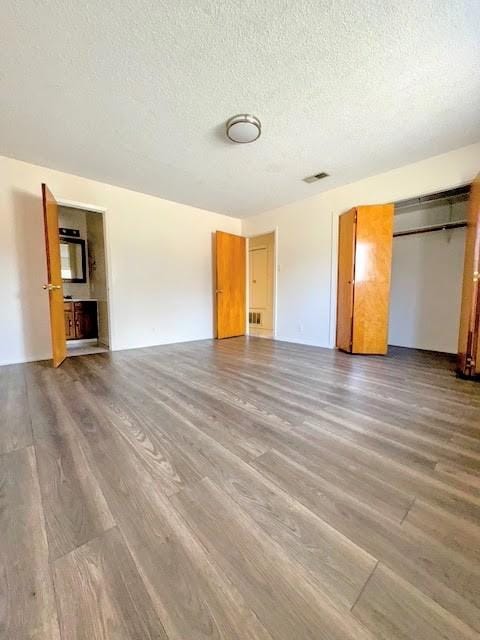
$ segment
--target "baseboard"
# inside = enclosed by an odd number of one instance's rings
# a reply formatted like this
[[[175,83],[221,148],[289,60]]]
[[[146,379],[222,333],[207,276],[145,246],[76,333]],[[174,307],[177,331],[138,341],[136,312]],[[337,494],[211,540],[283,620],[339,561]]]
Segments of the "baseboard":
[[[326,344],[322,343],[312,340],[307,339],[293,338],[282,336],[277,336],[273,339],[280,341],[295,344],[299,344],[303,345],[316,347],[320,348],[333,349],[336,347],[328,343]]]
[[[46,354],[37,356],[29,357],[19,360],[6,361],[0,362],[0,366],[6,366],[18,364],[24,364],[32,362],[37,362],[41,361],[50,360],[52,357],[51,353]]]

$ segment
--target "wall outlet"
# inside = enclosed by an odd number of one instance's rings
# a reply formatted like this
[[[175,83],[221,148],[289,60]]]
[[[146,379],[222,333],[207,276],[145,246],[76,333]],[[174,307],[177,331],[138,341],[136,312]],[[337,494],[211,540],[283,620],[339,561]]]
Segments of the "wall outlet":
[[[298,325],[298,331],[301,335],[302,332],[303,334],[304,326],[302,322],[299,322]]]

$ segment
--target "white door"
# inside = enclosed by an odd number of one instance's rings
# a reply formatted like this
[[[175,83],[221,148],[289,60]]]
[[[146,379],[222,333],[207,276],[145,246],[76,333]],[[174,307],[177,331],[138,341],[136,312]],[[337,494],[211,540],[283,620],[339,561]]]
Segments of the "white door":
[[[250,250],[250,308],[259,310],[268,308],[268,253],[266,247]]]

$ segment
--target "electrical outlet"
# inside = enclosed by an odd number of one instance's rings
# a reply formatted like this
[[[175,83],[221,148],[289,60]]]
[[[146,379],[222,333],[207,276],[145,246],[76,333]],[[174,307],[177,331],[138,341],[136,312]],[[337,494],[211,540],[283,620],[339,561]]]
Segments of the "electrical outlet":
[[[302,322],[299,322],[298,325],[298,331],[301,335],[302,332],[303,334],[304,326]]]

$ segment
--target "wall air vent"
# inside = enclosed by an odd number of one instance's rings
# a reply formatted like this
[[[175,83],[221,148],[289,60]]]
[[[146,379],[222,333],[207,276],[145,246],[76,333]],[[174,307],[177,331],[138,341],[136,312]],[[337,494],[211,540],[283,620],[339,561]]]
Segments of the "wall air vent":
[[[304,178],[303,181],[310,184],[330,176],[325,172],[320,172],[318,173]]]
[[[261,319],[261,312],[254,312],[250,311],[249,314],[249,324],[254,325],[260,325],[262,324]]]

